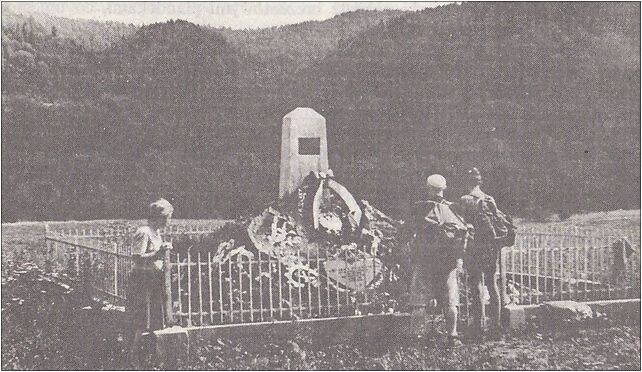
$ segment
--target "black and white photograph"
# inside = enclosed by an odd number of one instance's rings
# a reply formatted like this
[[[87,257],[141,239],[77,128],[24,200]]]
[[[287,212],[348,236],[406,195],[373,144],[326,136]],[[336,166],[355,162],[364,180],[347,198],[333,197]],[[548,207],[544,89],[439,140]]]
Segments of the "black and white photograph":
[[[1,99],[1,370],[641,370],[640,272],[641,2],[593,2],[379,2],[1,1]]]

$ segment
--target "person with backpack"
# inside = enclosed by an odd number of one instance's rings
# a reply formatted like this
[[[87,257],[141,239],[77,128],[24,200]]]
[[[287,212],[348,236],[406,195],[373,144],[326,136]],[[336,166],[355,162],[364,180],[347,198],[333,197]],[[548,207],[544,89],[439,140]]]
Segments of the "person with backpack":
[[[478,339],[482,339],[484,332],[484,285],[488,288],[490,307],[489,315],[491,319],[494,337],[499,337],[501,333],[501,311],[502,307],[500,292],[496,275],[498,269],[501,251],[504,246],[513,246],[515,237],[515,228],[510,217],[497,208],[494,198],[481,190],[482,180],[481,174],[477,168],[473,168],[467,171],[467,185],[470,191],[461,197],[461,208],[463,216],[475,227],[475,241],[470,245],[467,256],[467,268],[472,297],[473,336]]]
[[[457,326],[459,299],[458,275],[463,268],[463,260],[465,248],[472,229],[462,218],[450,208],[452,203],[445,200],[443,192],[446,188],[446,180],[442,175],[435,174],[428,177],[426,181],[427,195],[426,200],[419,201],[413,204],[409,222],[413,232],[411,240],[411,276],[410,285],[411,305],[413,309],[413,320],[425,315],[427,308],[433,310],[437,307],[441,308],[445,314],[449,342],[453,347],[462,343],[458,338]]]

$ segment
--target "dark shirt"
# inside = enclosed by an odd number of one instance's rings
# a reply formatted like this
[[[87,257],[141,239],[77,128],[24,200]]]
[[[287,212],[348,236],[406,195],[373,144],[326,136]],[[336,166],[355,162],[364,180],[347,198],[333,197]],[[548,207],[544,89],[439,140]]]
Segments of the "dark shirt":
[[[494,231],[490,217],[489,209],[496,208],[495,201],[493,197],[485,193],[479,189],[476,189],[461,197],[460,202],[462,213],[466,220],[473,224],[475,231],[475,243],[480,244],[489,243],[494,241]]]
[[[436,205],[442,203],[446,205],[451,204],[442,197],[435,196],[437,197],[430,197],[426,200],[418,201],[413,204],[411,215],[414,226],[415,232],[419,232],[423,230],[432,228],[440,224],[434,212]]]
[[[451,209],[452,204],[441,197],[434,196],[425,200],[414,203],[412,208],[411,217],[415,233],[415,241],[416,253],[437,257],[450,260],[463,257],[464,242],[464,238],[469,227],[465,222],[461,216]]]

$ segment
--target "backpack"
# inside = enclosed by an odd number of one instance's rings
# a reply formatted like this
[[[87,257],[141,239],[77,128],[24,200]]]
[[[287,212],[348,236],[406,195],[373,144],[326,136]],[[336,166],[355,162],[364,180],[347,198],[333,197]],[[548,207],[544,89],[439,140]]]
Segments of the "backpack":
[[[515,245],[516,233],[516,227],[511,216],[503,212],[497,208],[496,204],[492,198],[487,196],[483,198],[477,198],[478,213],[476,226],[481,226],[479,233],[483,233],[483,230],[486,230],[486,236],[493,240],[498,246],[505,247],[509,247]]]
[[[468,239],[472,234],[472,226],[467,224],[457,213],[450,208],[450,203],[446,202],[422,201],[415,204],[414,223],[413,225],[419,239],[427,239],[431,242],[427,245],[438,248],[442,254],[451,257],[458,258],[462,256],[465,250]]]

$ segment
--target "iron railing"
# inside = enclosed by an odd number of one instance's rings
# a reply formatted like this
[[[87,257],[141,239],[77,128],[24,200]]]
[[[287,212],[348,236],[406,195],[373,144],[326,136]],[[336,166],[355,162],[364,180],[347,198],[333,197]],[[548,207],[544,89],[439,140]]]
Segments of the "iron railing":
[[[248,250],[243,246],[236,246],[231,242],[224,242],[215,250],[202,251],[198,250],[172,254],[170,258],[172,311],[178,323],[186,326],[256,322],[265,322],[353,315],[373,311],[369,307],[378,293],[375,289],[380,264],[370,257],[360,256],[354,251],[345,253],[356,255],[342,260],[327,256],[317,245],[304,252],[300,252],[288,262],[260,252]]]
[[[358,251],[345,252],[341,259],[328,255],[317,245],[284,261],[283,256],[265,254],[230,241],[218,241],[216,234],[223,223],[216,221],[211,224],[169,226],[162,233],[165,240],[183,243],[182,250],[167,254],[165,267],[166,321],[186,326],[194,326],[332,317],[393,311],[393,306],[386,305],[390,291],[380,286],[377,262],[367,255],[359,255]],[[502,283],[504,303],[535,304],[553,300],[598,300],[640,297],[640,230],[584,229],[575,227],[541,226],[520,228],[515,246],[503,249],[498,273]],[[47,228],[46,239],[48,270],[61,278],[74,279],[91,290],[94,295],[115,303],[126,301],[131,262],[129,237],[136,226],[103,229],[87,228],[73,229]],[[468,314],[470,302],[467,287],[464,282],[462,294],[462,315]]]
[[[555,300],[572,300],[581,301],[635,298],[640,297],[640,229],[590,229],[571,226],[542,226],[542,227],[521,228],[514,247],[504,248],[500,267],[503,269],[508,301],[521,304],[533,304]]]
[[[132,267],[131,252],[131,237],[137,228],[136,224],[123,224],[118,226],[102,227],[69,227],[62,224],[46,224],[45,229],[45,270],[61,280],[75,281],[89,291],[93,297],[119,305],[124,305],[129,287],[129,276]],[[161,232],[164,240],[171,241],[178,237],[181,240],[197,240],[216,233],[219,228],[231,221],[213,221],[208,224],[179,224],[166,227]]]

